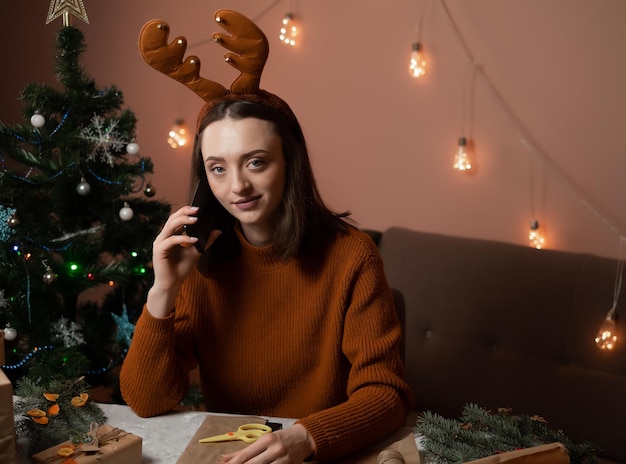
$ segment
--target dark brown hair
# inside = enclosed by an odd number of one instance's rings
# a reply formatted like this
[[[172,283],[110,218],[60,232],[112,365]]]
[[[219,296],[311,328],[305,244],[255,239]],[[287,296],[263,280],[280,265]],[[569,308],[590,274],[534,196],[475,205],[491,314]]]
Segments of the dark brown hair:
[[[192,163],[192,186],[200,180],[206,181],[206,174],[200,143],[202,131],[211,123],[228,118],[236,120],[248,118],[256,118],[269,122],[281,140],[286,167],[285,184],[282,200],[275,214],[272,242],[272,250],[277,256],[285,261],[295,257],[306,249],[322,245],[324,240],[335,233],[347,231],[350,226],[344,220],[350,213],[336,213],[327,208],[321,198],[314,177],[303,133],[300,124],[289,108],[280,110],[254,101],[230,98],[212,105],[203,115],[199,122],[194,144]],[[230,256],[236,251],[237,241],[234,235],[235,219],[221,205],[211,193],[218,217],[222,234],[214,246],[206,250],[212,259],[201,259],[207,264],[215,258]]]

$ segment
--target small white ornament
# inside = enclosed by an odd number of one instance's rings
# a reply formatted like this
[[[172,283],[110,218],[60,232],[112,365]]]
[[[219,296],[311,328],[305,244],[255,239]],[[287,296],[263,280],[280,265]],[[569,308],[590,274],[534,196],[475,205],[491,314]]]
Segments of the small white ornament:
[[[127,153],[131,155],[135,155],[139,153],[139,146],[137,143],[133,142],[132,142],[128,144],[126,148]]]
[[[7,222],[8,227],[12,229],[16,229],[20,224],[20,221],[18,217],[14,212],[8,219]]]
[[[124,207],[120,209],[119,213],[119,217],[124,221],[130,221],[134,216],[134,212],[127,202],[124,202]]]
[[[7,324],[4,330],[4,336],[5,340],[10,341],[14,340],[17,336],[17,332],[16,329]]]
[[[47,267],[43,275],[43,282],[49,285],[53,284],[56,280],[57,276],[50,267]]]
[[[89,183],[87,183],[86,179],[83,177],[78,185],[77,184],[76,190],[79,195],[84,196],[88,195],[90,192],[90,188],[91,188]]]
[[[31,117],[31,124],[36,128],[40,128],[44,126],[45,124],[45,117],[37,112]]]

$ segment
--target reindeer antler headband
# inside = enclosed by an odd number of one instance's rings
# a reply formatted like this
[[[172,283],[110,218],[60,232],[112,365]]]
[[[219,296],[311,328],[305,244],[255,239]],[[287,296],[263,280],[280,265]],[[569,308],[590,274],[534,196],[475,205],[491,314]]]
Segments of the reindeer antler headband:
[[[151,20],[143,26],[139,39],[139,47],[142,57],[151,67],[185,85],[204,100],[207,104],[200,113],[198,121],[199,123],[208,110],[218,101],[229,98],[240,98],[265,104],[282,112],[290,119],[296,119],[289,106],[278,97],[259,88],[261,75],[269,53],[269,45],[266,37],[256,24],[240,13],[230,10],[219,10],[214,14],[215,19],[231,36],[220,33],[213,33],[213,40],[232,52],[224,55],[225,61],[240,71],[240,75],[234,80],[229,89],[218,83],[200,76],[200,61],[197,56],[191,55],[184,59],[188,41],[181,35],[168,44],[169,25],[161,20]]]

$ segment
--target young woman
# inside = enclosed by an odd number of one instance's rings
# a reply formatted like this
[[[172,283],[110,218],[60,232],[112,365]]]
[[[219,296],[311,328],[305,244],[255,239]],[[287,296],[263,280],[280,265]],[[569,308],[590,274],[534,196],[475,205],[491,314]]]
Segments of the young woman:
[[[369,237],[345,221],[346,214],[332,213],[322,202],[315,183],[302,130],[291,110],[244,98],[223,98],[201,116],[194,149],[193,175],[209,184],[213,203],[205,212],[186,206],[173,213],[154,242],[153,259],[155,278],[120,375],[123,397],[139,416],[161,415],[181,402],[189,386],[189,371],[198,366],[204,403],[209,411],[296,418],[294,426],[268,434],[239,451],[222,457],[227,463],[299,463],[306,459],[327,460],[350,454],[380,440],[402,425],[414,401],[405,380],[399,350],[401,330],[376,246]],[[205,251],[201,255],[194,246],[198,238],[182,233],[202,213],[212,214],[217,224],[209,234]]]

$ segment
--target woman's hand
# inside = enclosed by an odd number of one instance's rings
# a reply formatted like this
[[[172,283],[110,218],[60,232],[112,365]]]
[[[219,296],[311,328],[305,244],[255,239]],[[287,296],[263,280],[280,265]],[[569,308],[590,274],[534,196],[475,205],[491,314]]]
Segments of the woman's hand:
[[[271,463],[288,464],[300,464],[306,459],[315,453],[315,444],[307,429],[303,426],[299,424],[295,424],[294,426],[263,435],[256,441],[239,451],[222,456],[222,461],[231,464],[241,464],[245,463],[254,464],[267,464]]]
[[[184,206],[170,216],[153,243],[153,255],[152,259],[154,274],[154,283],[148,294],[147,303],[148,310],[153,316],[161,318],[166,317],[172,312],[176,296],[183,281],[197,261],[200,255],[194,246],[198,239],[181,233],[185,225],[192,224],[197,221],[196,215],[198,208],[190,206]],[[207,249],[221,233],[215,230],[211,232],[207,245]]]

